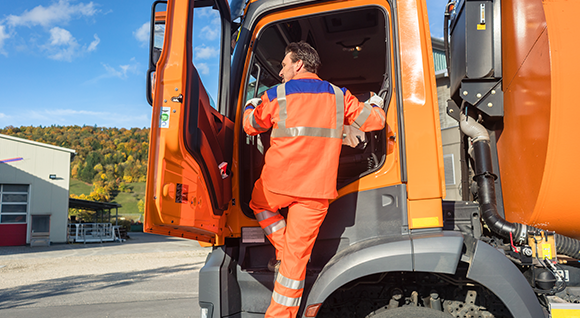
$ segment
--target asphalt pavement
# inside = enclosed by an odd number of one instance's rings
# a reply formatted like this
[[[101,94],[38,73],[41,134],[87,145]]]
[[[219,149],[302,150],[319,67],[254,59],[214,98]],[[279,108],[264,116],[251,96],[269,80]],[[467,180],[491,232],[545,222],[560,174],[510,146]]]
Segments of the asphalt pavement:
[[[202,247],[195,241],[143,233],[129,233],[131,238],[124,243],[56,244],[49,247],[0,247],[0,317],[46,317],[50,318],[83,317],[199,317],[198,292],[198,273],[211,249]]]

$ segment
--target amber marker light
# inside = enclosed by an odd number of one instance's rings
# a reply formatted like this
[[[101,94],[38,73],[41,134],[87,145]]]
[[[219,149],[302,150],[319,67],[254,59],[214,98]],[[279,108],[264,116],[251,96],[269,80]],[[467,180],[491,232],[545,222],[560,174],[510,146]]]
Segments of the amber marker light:
[[[307,317],[316,317],[317,314],[322,304],[323,303],[318,303],[320,304],[316,304],[310,305],[306,308],[304,316]]]

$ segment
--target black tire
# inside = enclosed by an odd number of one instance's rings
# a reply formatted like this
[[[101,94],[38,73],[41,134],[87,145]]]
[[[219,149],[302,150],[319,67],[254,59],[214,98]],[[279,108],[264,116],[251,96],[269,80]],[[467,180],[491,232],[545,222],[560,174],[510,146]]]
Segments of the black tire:
[[[449,318],[454,317],[449,314],[429,308],[412,306],[405,306],[407,307],[402,307],[391,309],[382,308],[368,315],[366,318]]]

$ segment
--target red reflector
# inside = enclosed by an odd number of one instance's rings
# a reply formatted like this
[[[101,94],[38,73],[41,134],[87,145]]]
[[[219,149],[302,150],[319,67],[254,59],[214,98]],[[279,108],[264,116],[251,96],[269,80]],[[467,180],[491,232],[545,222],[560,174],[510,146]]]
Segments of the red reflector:
[[[317,314],[322,304],[323,303],[318,303],[320,304],[316,304],[310,305],[306,308],[304,316],[307,317],[316,317]]]

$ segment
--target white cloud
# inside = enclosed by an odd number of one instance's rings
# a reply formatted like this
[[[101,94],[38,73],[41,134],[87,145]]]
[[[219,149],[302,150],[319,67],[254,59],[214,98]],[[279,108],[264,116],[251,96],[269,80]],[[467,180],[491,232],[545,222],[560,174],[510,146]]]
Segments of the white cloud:
[[[76,41],[72,35],[69,31],[58,27],[53,27],[50,31],[51,36],[50,39],[50,45],[56,46],[63,45],[70,45],[74,43],[76,43]]]
[[[195,66],[199,73],[206,75],[209,74],[210,68],[209,70],[209,66],[205,63],[196,63],[196,65]]]
[[[213,41],[219,38],[221,29],[220,27],[216,27],[212,25],[207,25],[201,29],[200,35],[201,37],[211,41]]]
[[[76,40],[69,31],[58,27],[53,27],[50,31],[51,36],[48,45],[43,47],[49,52],[49,58],[56,60],[62,61],[66,61],[70,62],[74,56],[78,54],[78,44]]]
[[[60,0],[47,7],[40,5],[29,11],[27,10],[20,15],[10,15],[6,18],[7,24],[14,27],[17,26],[33,26],[40,25],[46,27],[59,23],[65,23],[69,21],[74,17],[81,16],[92,16],[98,12],[93,2],[74,4],[70,4],[70,0]]]
[[[47,6],[39,5],[30,10],[26,10],[20,15],[10,15],[2,20],[3,26],[0,26],[0,54],[8,55],[3,49],[6,38],[12,37],[21,43],[14,47],[21,52],[23,47],[29,50],[37,49],[45,52],[48,58],[61,61],[72,61],[73,58],[87,52],[91,52],[95,50],[100,41],[95,33],[94,40],[89,44],[80,45],[72,34],[67,30],[56,25],[66,24],[73,19],[93,16],[98,13],[97,6],[92,2],[83,2],[79,3],[75,0],[59,0],[53,2]],[[31,28],[36,26],[41,26],[49,33],[49,38],[46,44],[38,44],[37,40],[39,32],[31,31],[37,36],[33,36],[29,41],[25,41],[20,37],[16,36],[16,27],[26,27]],[[30,46],[22,43],[30,42]]]
[[[115,69],[115,68],[110,66],[107,64],[102,63],[103,67],[105,68],[107,77],[114,77],[123,78],[125,77],[123,72]]]
[[[123,80],[128,78],[130,74],[139,74],[140,65],[135,58],[131,58],[128,64],[122,65],[117,66],[119,67],[113,67],[105,63],[102,64],[105,70],[105,73],[98,76],[86,82],[85,84],[93,84],[103,79],[108,78],[118,78]]]
[[[99,116],[103,116],[111,114],[107,112],[99,112],[82,110],[64,109],[56,109],[54,110],[45,110],[43,111],[46,115],[63,116],[78,115]]]
[[[30,125],[32,121],[37,125],[50,125],[54,124],[67,125],[95,125],[106,127],[148,127],[150,124],[150,113],[145,111],[141,114],[137,112],[129,114],[106,111],[94,111],[71,109],[44,109],[42,110],[30,110],[26,117],[27,118],[17,117],[20,122],[6,122],[6,125],[12,125],[16,126],[25,125]],[[118,105],[115,109],[142,109],[142,106],[136,107],[133,105]],[[6,120],[11,116],[6,116]],[[0,124],[4,123],[0,120]]]
[[[219,19],[219,12],[209,7],[205,7],[195,11],[196,13],[200,17],[204,17],[216,19],[216,18]]]
[[[91,52],[95,50],[100,42],[100,38],[95,33],[94,38],[95,40],[91,42],[88,48],[87,47],[87,52]]]
[[[150,22],[146,22],[140,27],[135,31],[133,33],[134,37],[140,42],[144,45],[148,44],[149,39],[150,27]]]
[[[201,23],[206,25],[199,31],[199,37],[212,41],[217,39],[220,37],[221,27],[221,21],[219,13],[217,11],[210,8],[204,8],[199,10],[198,18],[203,21]]]
[[[0,25],[0,54],[7,56],[7,53],[3,50],[5,40],[11,37],[10,36],[6,31],[6,27],[4,25]]]
[[[194,58],[197,59],[208,59],[213,58],[217,56],[219,56],[219,50],[214,47],[210,46],[206,46],[205,44],[200,45],[202,46],[198,46],[194,48]]]
[[[88,46],[84,45],[81,47],[73,35],[68,30],[58,27],[54,27],[49,30],[51,36],[47,44],[40,48],[49,53],[48,57],[54,60],[71,62],[73,58],[88,52],[91,52],[95,50],[100,42],[100,39],[97,34],[94,35],[94,39]]]
[[[6,118],[10,116],[5,115],[7,114],[1,113],[0,114],[0,119]]]

